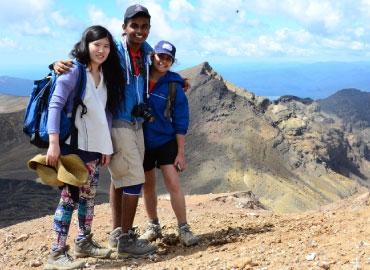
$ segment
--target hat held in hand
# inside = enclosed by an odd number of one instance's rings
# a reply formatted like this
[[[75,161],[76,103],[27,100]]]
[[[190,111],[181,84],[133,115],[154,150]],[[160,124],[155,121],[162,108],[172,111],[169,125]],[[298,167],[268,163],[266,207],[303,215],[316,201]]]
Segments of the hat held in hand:
[[[69,184],[75,186],[82,186],[87,184],[88,178],[88,172],[83,161],[76,154],[72,154],[61,156],[58,160],[57,166],[53,167],[46,165],[46,155],[38,154],[29,161],[28,162],[28,166],[31,170],[35,170],[40,178],[41,183],[51,186],[55,186],[59,187],[65,184]]]

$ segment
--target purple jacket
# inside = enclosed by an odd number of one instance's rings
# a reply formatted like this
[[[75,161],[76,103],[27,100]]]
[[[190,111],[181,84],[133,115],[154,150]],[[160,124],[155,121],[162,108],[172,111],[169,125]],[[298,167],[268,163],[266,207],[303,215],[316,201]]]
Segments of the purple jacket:
[[[78,78],[78,68],[75,64],[69,72],[59,76],[56,81],[56,85],[53,94],[49,103],[48,115],[47,128],[49,134],[55,133],[60,134],[60,120],[61,112],[65,107],[67,114],[72,113],[73,105],[73,101],[76,94],[75,88]],[[112,120],[112,116],[110,112],[106,109],[106,115],[108,123],[109,128],[111,129]],[[82,91],[82,100],[84,99],[86,88]],[[89,110],[94,108],[86,108]]]

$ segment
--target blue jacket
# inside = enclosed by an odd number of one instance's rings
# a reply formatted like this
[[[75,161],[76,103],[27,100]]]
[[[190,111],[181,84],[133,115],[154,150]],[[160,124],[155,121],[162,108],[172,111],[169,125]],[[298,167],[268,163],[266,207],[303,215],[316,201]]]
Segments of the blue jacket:
[[[143,122],[143,119],[132,116],[132,110],[135,105],[145,102],[144,95],[146,95],[148,82],[148,76],[150,61],[150,56],[152,49],[148,43],[144,42],[141,48],[143,52],[144,63],[145,67],[145,74],[140,74],[139,76],[135,76],[133,72],[126,41],[125,35],[122,39],[115,41],[118,52],[120,58],[120,62],[122,66],[126,76],[126,84],[123,90],[123,98],[119,110],[113,115],[113,119],[122,120],[132,122]]]
[[[148,149],[154,149],[159,147],[176,138],[176,134],[186,135],[189,124],[189,112],[188,101],[183,89],[183,80],[179,74],[169,71],[164,76],[159,79],[150,95],[148,102],[155,119],[152,123],[145,122],[143,127],[144,129],[144,133],[145,147]],[[167,102],[169,90],[169,82],[176,82],[176,94],[172,116],[172,121],[166,118],[164,114]]]

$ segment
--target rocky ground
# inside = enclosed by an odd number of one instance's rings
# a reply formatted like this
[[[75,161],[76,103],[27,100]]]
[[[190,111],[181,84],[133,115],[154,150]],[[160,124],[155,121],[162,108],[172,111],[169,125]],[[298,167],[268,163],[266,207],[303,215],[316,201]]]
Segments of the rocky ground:
[[[307,212],[298,214],[277,214],[261,209],[261,206],[249,193],[240,193],[197,195],[187,197],[189,221],[193,229],[201,238],[200,244],[186,249],[179,244],[175,234],[176,223],[171,210],[168,196],[162,196],[159,201],[159,213],[165,234],[162,240],[157,242],[159,253],[146,259],[119,259],[113,254],[112,258],[107,260],[87,259],[87,269],[261,269],[370,269],[370,216],[369,193],[364,193],[322,208],[318,211]],[[41,269],[47,257],[52,238],[51,224],[52,216],[42,217],[0,229],[0,261],[1,269]],[[96,217],[94,221],[94,229],[95,237],[98,242],[106,244],[107,235],[110,230],[110,211],[108,203],[96,206]],[[145,225],[145,214],[141,200],[136,221],[142,230]],[[76,232],[74,227],[70,233],[73,237]],[[72,237],[69,241],[73,249]]]

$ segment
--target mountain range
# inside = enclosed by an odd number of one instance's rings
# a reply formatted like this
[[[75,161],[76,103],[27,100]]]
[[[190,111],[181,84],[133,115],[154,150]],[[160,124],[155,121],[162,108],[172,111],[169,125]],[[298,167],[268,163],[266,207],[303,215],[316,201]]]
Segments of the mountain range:
[[[225,79],[243,88],[249,89],[259,96],[265,96],[274,99],[283,95],[293,95],[301,97],[309,97],[314,99],[325,98],[333,94],[340,89],[353,88],[361,89],[364,91],[370,91],[370,78],[367,73],[370,68],[370,62],[327,62],[305,63],[293,62],[289,63],[270,63],[264,62],[252,63],[244,62],[242,63],[227,63],[217,65],[217,71]],[[0,94],[4,94],[22,96],[28,96],[32,88],[32,81],[8,76],[0,76]],[[40,79],[42,75],[33,75],[29,72],[12,72],[26,78],[32,78],[32,76],[40,76],[33,79]],[[37,67],[33,67],[32,71],[37,74],[47,74],[48,70],[44,68]]]
[[[86,259],[88,269],[290,269],[368,269],[370,264],[370,232],[368,224],[370,217],[370,195],[368,191],[370,172],[370,127],[369,114],[370,98],[369,93],[356,89],[343,89],[321,100],[285,95],[273,101],[237,86],[221,76],[207,62],[181,72],[182,76],[190,78],[191,87],[187,94],[191,111],[190,128],[186,138],[186,156],[189,167],[180,177],[186,195],[188,220],[193,230],[200,238],[199,244],[193,247],[183,247],[176,236],[177,226],[168,195],[159,195],[158,212],[161,221],[163,237],[154,243],[158,248],[158,253],[147,258],[133,259],[119,259],[114,252],[110,259]],[[22,134],[22,121],[27,97],[0,95],[0,194],[0,264],[3,269],[42,269],[47,259],[52,241],[52,222],[59,191],[35,182],[35,174],[27,170],[24,163],[40,150],[30,146],[27,138]],[[111,230],[111,215],[107,198],[109,176],[103,169],[94,217],[94,240],[104,245]],[[141,198],[134,224],[143,230],[147,219]],[[71,226],[71,235],[67,243],[73,246],[73,236],[77,234],[75,226]],[[164,193],[164,186],[160,185],[158,193]],[[72,224],[77,224],[77,216],[74,215]]]
[[[190,78],[191,87],[187,94],[190,107],[190,126],[186,139],[186,156],[189,167],[181,176],[183,188],[186,194],[215,193],[233,191],[251,191],[259,200],[264,208],[279,212],[297,212],[316,208],[354,194],[364,186],[369,186],[370,168],[370,128],[368,116],[368,107],[370,103],[369,93],[354,89],[343,90],[325,99],[317,100],[303,99],[292,96],[286,96],[274,101],[237,86],[223,78],[206,62],[192,68],[181,71],[182,76]],[[35,179],[35,174],[27,170],[24,163],[40,150],[30,145],[26,137],[22,133],[22,122],[25,97],[18,97],[20,106],[18,111],[12,110],[17,102],[11,96],[0,96],[3,104],[12,103],[0,113],[0,135],[3,139],[0,148],[0,177],[3,181],[12,179],[27,180]],[[104,193],[108,193],[109,177],[107,171],[103,170],[99,190]],[[159,187],[159,193],[166,192],[162,183]],[[14,199],[14,190],[8,190]],[[34,195],[33,200],[41,199]],[[0,198],[5,203],[7,198]]]

